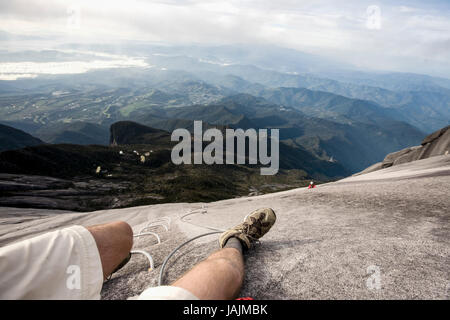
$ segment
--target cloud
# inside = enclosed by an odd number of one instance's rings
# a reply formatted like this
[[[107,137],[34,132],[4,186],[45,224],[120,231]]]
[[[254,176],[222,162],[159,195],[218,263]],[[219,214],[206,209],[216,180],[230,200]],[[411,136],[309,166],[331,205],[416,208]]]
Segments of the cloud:
[[[273,1],[265,0],[185,0],[181,1],[169,0],[154,1],[134,0],[123,1],[113,0],[83,0],[75,1],[53,0],[11,0],[0,2],[0,30],[5,30],[12,33],[54,37],[66,41],[92,41],[119,42],[124,40],[159,41],[179,44],[200,43],[206,44],[255,43],[273,44],[309,52],[336,57],[366,67],[403,69],[416,72],[420,69],[425,73],[426,67],[418,63],[425,59],[436,68],[441,64],[443,72],[450,72],[450,67],[443,65],[441,61],[450,60],[450,55],[447,44],[450,39],[450,15],[445,1],[432,1],[425,4],[413,0],[408,6],[393,5],[386,1],[369,1],[351,0],[337,3],[331,0],[306,0],[302,1],[286,0]],[[79,14],[69,9],[75,4],[80,7]],[[378,20],[372,20],[377,13],[373,6],[380,8]],[[411,61],[406,67],[403,61]]]
[[[50,74],[54,75],[61,74],[78,74],[87,72],[91,70],[101,69],[124,68],[134,67],[145,68],[150,68],[152,67],[143,59],[117,55],[105,54],[101,54],[93,52],[83,52],[101,59],[86,61],[45,62],[0,62],[0,80],[15,80],[19,78],[34,78],[41,74]],[[79,51],[76,53],[84,53]],[[70,53],[72,51],[66,50]]]

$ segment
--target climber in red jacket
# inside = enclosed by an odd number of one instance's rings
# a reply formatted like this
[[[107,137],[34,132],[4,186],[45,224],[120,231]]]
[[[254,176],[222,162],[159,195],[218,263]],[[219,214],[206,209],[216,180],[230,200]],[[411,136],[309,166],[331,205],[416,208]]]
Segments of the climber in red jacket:
[[[308,189],[311,189],[316,187],[316,186],[313,181],[311,181],[308,187]]]

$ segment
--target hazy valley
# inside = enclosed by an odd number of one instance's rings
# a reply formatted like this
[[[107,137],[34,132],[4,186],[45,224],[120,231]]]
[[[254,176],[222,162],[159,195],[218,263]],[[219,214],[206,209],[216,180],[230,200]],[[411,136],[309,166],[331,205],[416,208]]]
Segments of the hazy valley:
[[[39,63],[66,63],[74,60],[87,61],[117,61],[117,56],[126,61],[142,61],[142,65],[95,69],[69,74],[48,73],[10,81],[0,81],[0,121],[3,125],[1,135],[0,172],[4,173],[3,184],[1,201],[4,205],[45,207],[80,210],[180,201],[209,201],[277,191],[306,185],[312,179],[318,182],[334,180],[355,173],[383,160],[386,154],[419,144],[427,134],[448,124],[450,117],[448,102],[450,83],[444,79],[416,75],[405,78],[398,74],[373,74],[341,69],[331,66],[327,69],[320,57],[304,55],[280,48],[274,48],[263,54],[251,48],[238,50],[234,47],[182,47],[130,46],[125,54],[108,47],[101,48],[107,53],[99,54],[73,44],[69,50],[26,51],[18,55],[0,54],[0,63],[18,63],[32,58]],[[173,165],[170,160],[170,133],[177,128],[193,130],[193,120],[203,121],[205,128],[280,129],[280,173],[272,177],[260,177],[255,166],[247,165],[207,166]],[[151,133],[128,135],[137,128],[156,131]],[[61,180],[38,180],[32,176],[43,176]],[[124,142],[111,146],[113,135]],[[273,55],[284,58],[274,62]],[[144,163],[139,157],[148,154]]]

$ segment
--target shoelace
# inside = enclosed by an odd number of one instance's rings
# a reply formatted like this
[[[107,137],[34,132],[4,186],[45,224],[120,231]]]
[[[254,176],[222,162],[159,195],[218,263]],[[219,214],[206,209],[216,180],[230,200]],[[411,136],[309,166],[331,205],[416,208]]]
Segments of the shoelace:
[[[259,242],[259,239],[252,236],[250,232],[251,231],[251,227],[255,227],[260,234],[262,230],[262,225],[260,221],[253,218],[255,220],[250,224],[249,222],[245,221],[242,225],[242,231],[251,241],[255,242]]]

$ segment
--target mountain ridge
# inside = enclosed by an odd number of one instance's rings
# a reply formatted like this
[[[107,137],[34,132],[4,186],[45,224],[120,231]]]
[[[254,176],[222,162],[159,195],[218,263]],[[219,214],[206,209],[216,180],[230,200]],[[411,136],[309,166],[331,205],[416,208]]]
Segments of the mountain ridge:
[[[18,149],[29,146],[33,146],[43,144],[45,143],[43,141],[21,130],[6,125],[0,124],[0,151]]]

